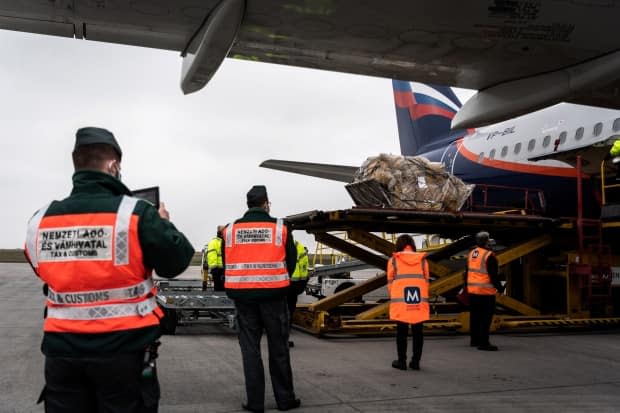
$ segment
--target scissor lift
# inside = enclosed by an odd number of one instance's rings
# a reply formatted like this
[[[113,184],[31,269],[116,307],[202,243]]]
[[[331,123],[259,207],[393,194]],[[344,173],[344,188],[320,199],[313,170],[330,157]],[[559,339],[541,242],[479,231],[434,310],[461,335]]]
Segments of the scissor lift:
[[[354,208],[334,211],[312,211],[286,218],[293,228],[314,234],[317,241],[381,269],[385,268],[394,247],[393,243],[375,235],[379,232],[437,234],[457,241],[429,253],[429,268],[433,279],[430,285],[432,319],[424,325],[426,330],[468,332],[468,311],[454,299],[464,282],[466,252],[474,244],[471,235],[482,229],[488,230],[501,246],[496,255],[507,282],[506,294],[497,297],[497,310],[492,329],[613,325],[620,324],[620,318],[610,317],[611,312],[609,308],[596,312],[592,311],[592,291],[584,280],[592,280],[592,270],[601,254],[597,251],[579,251],[577,240],[577,222],[573,219],[554,219],[538,216],[467,212],[460,213],[428,212],[379,208]],[[387,318],[389,302],[350,304],[351,300],[386,285],[386,275],[382,274],[346,290],[308,305],[300,305],[294,320],[296,326],[317,335],[336,334],[370,334],[393,333],[396,325]],[[576,270],[575,261],[590,266],[587,275]],[[337,237],[332,233],[345,231],[348,239]]]

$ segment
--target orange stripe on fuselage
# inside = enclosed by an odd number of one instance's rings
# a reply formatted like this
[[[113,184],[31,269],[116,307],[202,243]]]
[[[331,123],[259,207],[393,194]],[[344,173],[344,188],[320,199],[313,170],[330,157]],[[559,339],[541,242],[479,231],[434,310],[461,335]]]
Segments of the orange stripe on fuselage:
[[[479,162],[479,156],[468,150],[463,144],[461,139],[457,144],[458,152],[467,159],[475,163],[486,166],[508,171],[532,174],[563,177],[572,178],[577,178],[577,169],[570,167],[563,167],[536,165],[496,160],[485,157]],[[582,178],[588,178],[588,174],[582,174]]]

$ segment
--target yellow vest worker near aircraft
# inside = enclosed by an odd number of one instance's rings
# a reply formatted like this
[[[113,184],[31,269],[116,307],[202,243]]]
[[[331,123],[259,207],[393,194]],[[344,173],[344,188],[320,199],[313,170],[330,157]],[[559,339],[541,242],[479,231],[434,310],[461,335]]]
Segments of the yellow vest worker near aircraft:
[[[308,271],[309,261],[307,248],[299,241],[295,240],[295,244],[297,252],[297,261],[295,270],[291,277],[291,283],[287,297],[288,306],[290,317],[290,326],[292,326],[292,322],[293,314],[295,310],[298,296],[305,291],[306,286],[308,279]],[[289,340],[289,347],[294,347],[294,342]]]
[[[620,139],[619,139],[614,142],[614,143],[609,153],[610,156],[613,157],[612,162],[616,167],[617,169],[616,176],[616,180],[620,182]]]
[[[225,226],[221,225],[217,227],[217,235],[208,243],[203,260],[203,290],[205,290],[208,279],[208,274],[210,274],[213,281],[214,291],[224,291],[224,272],[222,254],[222,232]],[[208,268],[204,268],[205,261]]]

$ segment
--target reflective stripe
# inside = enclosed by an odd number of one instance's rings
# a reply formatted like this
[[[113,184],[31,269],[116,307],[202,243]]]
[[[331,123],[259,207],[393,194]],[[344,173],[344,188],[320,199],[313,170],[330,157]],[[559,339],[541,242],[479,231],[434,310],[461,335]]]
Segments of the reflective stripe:
[[[283,220],[280,218],[278,218],[276,223],[276,227],[275,236],[276,237],[275,241],[275,245],[277,246],[281,246],[283,242]]]
[[[493,284],[489,283],[482,283],[468,282],[467,285],[469,286],[476,287],[491,288],[495,288]]]
[[[114,253],[115,259],[114,264],[117,266],[129,264],[129,227],[132,214],[138,199],[133,197],[123,196],[117,212],[115,228],[115,239],[114,243],[115,247]]]
[[[153,312],[157,307],[155,296],[138,303],[116,304],[97,306],[84,306],[58,307],[48,306],[47,311],[47,318],[70,320],[94,320],[133,316],[144,316]]]
[[[394,280],[401,279],[425,279],[424,275],[422,274],[397,274],[394,276]]]
[[[405,299],[403,298],[394,298],[389,301],[396,303],[397,302],[405,302]],[[429,302],[429,299],[427,298],[421,298],[421,302]],[[420,303],[415,303],[418,304]],[[415,304],[410,304],[413,305]]]
[[[244,275],[239,275],[241,276],[226,274],[226,283],[245,283],[268,282],[287,281],[289,278],[288,274],[276,275],[250,275],[252,276]]]
[[[140,283],[126,287],[106,290],[99,290],[72,292],[56,292],[50,287],[48,291],[48,300],[55,304],[69,305],[93,303],[100,301],[122,300],[138,298],[147,294],[153,287],[153,283],[151,277]]]
[[[40,209],[35,214],[30,220],[28,224],[27,235],[26,240],[26,244],[28,252],[28,256],[33,267],[38,269],[38,255],[39,255],[37,239],[38,239],[38,231],[40,223],[51,203],[51,202],[46,205]]]
[[[277,262],[273,263],[269,262],[258,262],[254,263],[246,263],[230,264],[226,264],[226,270],[234,270],[255,269],[279,269],[286,268],[286,264],[283,262]]]
[[[225,246],[229,248],[233,246],[232,239],[233,226],[231,224],[231,226],[226,228],[225,230],[226,234]]]

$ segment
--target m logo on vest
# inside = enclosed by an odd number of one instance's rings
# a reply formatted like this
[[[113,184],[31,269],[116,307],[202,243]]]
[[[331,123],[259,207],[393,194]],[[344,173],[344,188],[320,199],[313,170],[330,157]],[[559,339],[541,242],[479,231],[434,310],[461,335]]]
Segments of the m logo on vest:
[[[480,251],[477,250],[473,251],[472,256],[472,258],[477,258],[479,256],[479,252]]]
[[[404,292],[404,300],[406,304],[420,304],[421,302],[421,297],[420,288],[418,287],[405,287]]]

